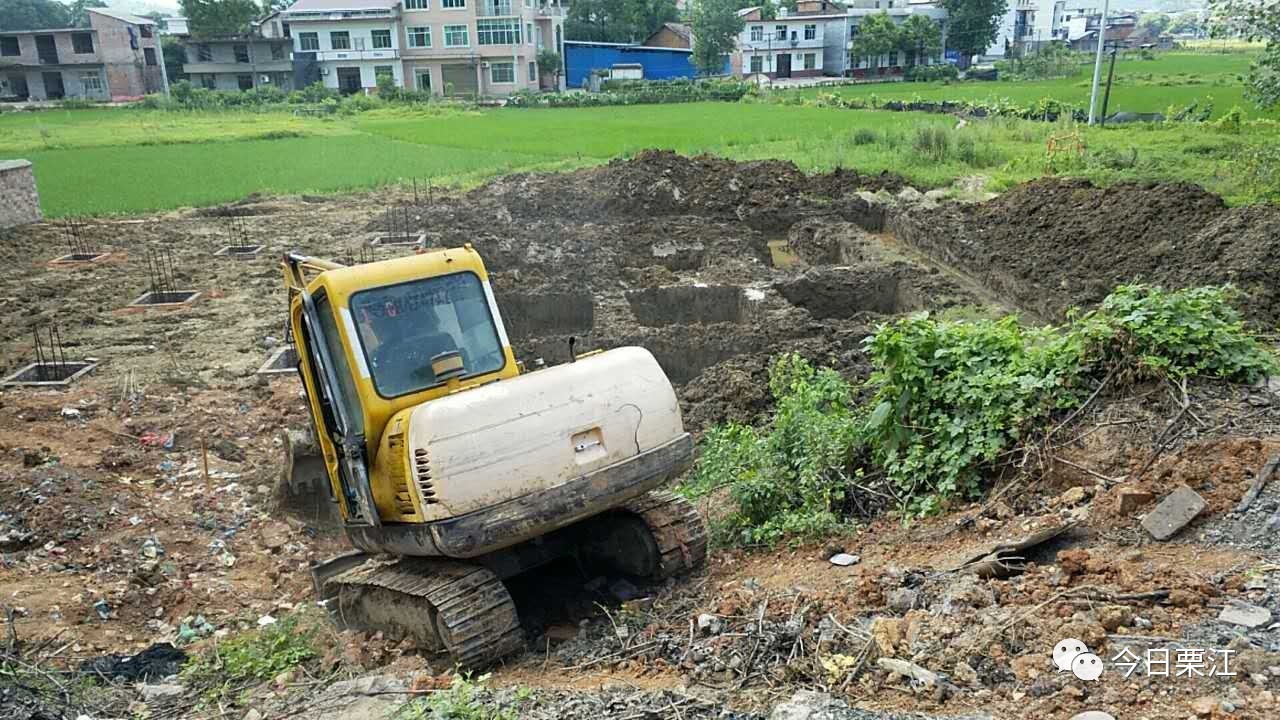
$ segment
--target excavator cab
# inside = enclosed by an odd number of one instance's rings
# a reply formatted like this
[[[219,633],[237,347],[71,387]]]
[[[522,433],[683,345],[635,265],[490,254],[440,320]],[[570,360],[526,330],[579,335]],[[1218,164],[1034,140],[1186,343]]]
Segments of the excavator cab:
[[[312,568],[319,597],[336,604],[345,623],[390,630],[450,651],[461,665],[480,666],[522,645],[515,608],[501,581],[566,555],[608,564],[629,575],[658,579],[701,565],[707,538],[701,518],[685,500],[656,489],[690,464],[694,447],[669,380],[648,350],[632,347],[587,354],[570,363],[521,375],[481,258],[470,245],[348,267],[300,255],[286,255],[283,270],[290,297],[290,330],[309,407],[312,433],[288,432],[290,456],[280,495],[315,508],[324,496],[356,550]],[[420,622],[405,621],[416,611]]]

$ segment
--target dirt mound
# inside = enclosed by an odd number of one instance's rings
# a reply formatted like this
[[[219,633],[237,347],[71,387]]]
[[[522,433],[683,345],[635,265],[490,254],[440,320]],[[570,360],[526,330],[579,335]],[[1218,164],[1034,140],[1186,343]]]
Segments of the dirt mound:
[[[792,202],[798,196],[836,198],[861,190],[886,190],[895,192],[905,186],[903,178],[886,173],[876,176],[863,175],[853,171],[839,169],[830,174],[806,175],[789,161],[769,160],[742,163],[706,155],[688,158],[669,151],[648,150],[629,160],[615,160],[599,172],[599,178],[610,197],[605,207],[612,213],[628,214],[645,213],[653,214],[714,213],[733,212],[740,206],[768,206]]]
[[[1100,189],[1086,180],[1045,178],[1020,186],[986,203],[937,211],[909,210],[891,221],[900,238],[938,258],[960,266],[998,292],[1005,292],[1023,306],[1053,320],[1071,306],[1087,307],[1099,301],[1118,284],[1137,281],[1173,288],[1197,284],[1236,283],[1247,294],[1246,316],[1268,326],[1280,322],[1280,288],[1264,276],[1280,250],[1280,208],[1270,205],[1228,209],[1220,197],[1187,183],[1126,183]]]

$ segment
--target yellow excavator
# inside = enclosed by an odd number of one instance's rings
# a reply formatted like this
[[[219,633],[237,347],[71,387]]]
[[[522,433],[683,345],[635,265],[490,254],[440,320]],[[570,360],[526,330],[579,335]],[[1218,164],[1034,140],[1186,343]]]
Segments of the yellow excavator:
[[[336,516],[356,550],[311,566],[317,594],[343,625],[385,631],[449,653],[459,666],[476,669],[524,648],[524,633],[504,580],[567,556],[643,579],[662,579],[700,566],[706,557],[706,529],[696,510],[684,499],[658,488],[689,466],[694,450],[670,382],[649,351],[634,346],[583,354],[564,364],[526,372],[513,353],[481,256],[470,245],[352,266],[295,254],[286,255],[282,266],[290,298],[289,327],[310,412],[311,433],[288,432],[289,459],[281,494]]]

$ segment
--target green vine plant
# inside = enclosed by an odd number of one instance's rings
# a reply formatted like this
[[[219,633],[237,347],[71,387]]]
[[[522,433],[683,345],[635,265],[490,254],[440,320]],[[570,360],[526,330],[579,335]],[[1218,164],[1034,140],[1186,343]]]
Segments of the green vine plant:
[[[1232,287],[1204,287],[1170,291],[1140,284],[1117,287],[1093,312],[1072,312],[1062,327],[1025,328],[1016,318],[945,320],[922,312],[881,325],[864,343],[874,370],[860,389],[831,369],[817,368],[795,354],[777,357],[770,372],[770,390],[777,406],[772,420],[760,430],[734,423],[713,428],[702,440],[698,463],[682,491],[694,499],[724,492],[730,501],[713,521],[713,538],[724,544],[761,545],[817,539],[841,528],[849,520],[888,507],[907,517],[938,513],[950,503],[979,497],[1003,464],[1043,433],[1058,416],[1080,407],[1101,384],[1200,377],[1247,383],[1280,371],[1276,356],[1246,327],[1232,303],[1238,296]]]

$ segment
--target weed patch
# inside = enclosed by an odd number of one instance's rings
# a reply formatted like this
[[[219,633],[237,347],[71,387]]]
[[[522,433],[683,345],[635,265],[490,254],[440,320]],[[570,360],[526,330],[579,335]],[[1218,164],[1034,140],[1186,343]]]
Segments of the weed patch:
[[[718,539],[741,544],[772,544],[786,537],[811,539],[838,526],[844,515],[888,502],[906,516],[939,512],[950,502],[978,497],[987,477],[1028,442],[1042,436],[1054,414],[1077,407],[1100,383],[1201,376],[1248,383],[1280,369],[1278,359],[1246,329],[1232,303],[1232,288],[1206,287],[1172,291],[1134,284],[1117,288],[1094,312],[1072,314],[1064,327],[1025,328],[1014,318],[949,320],[920,313],[879,327],[865,342],[874,370],[866,385],[870,400],[854,406],[852,388],[833,371],[813,368],[796,356],[781,356],[771,369],[770,386],[778,407],[770,425],[760,431],[734,424],[715,428],[703,438],[699,461],[684,491],[695,498],[726,487],[732,506],[719,522]]]
[[[184,683],[199,689],[205,702],[215,701],[238,692],[257,683],[264,682],[316,656],[314,638],[318,629],[310,620],[294,615],[262,628],[234,636],[224,642],[212,644],[188,661],[181,674]]]

